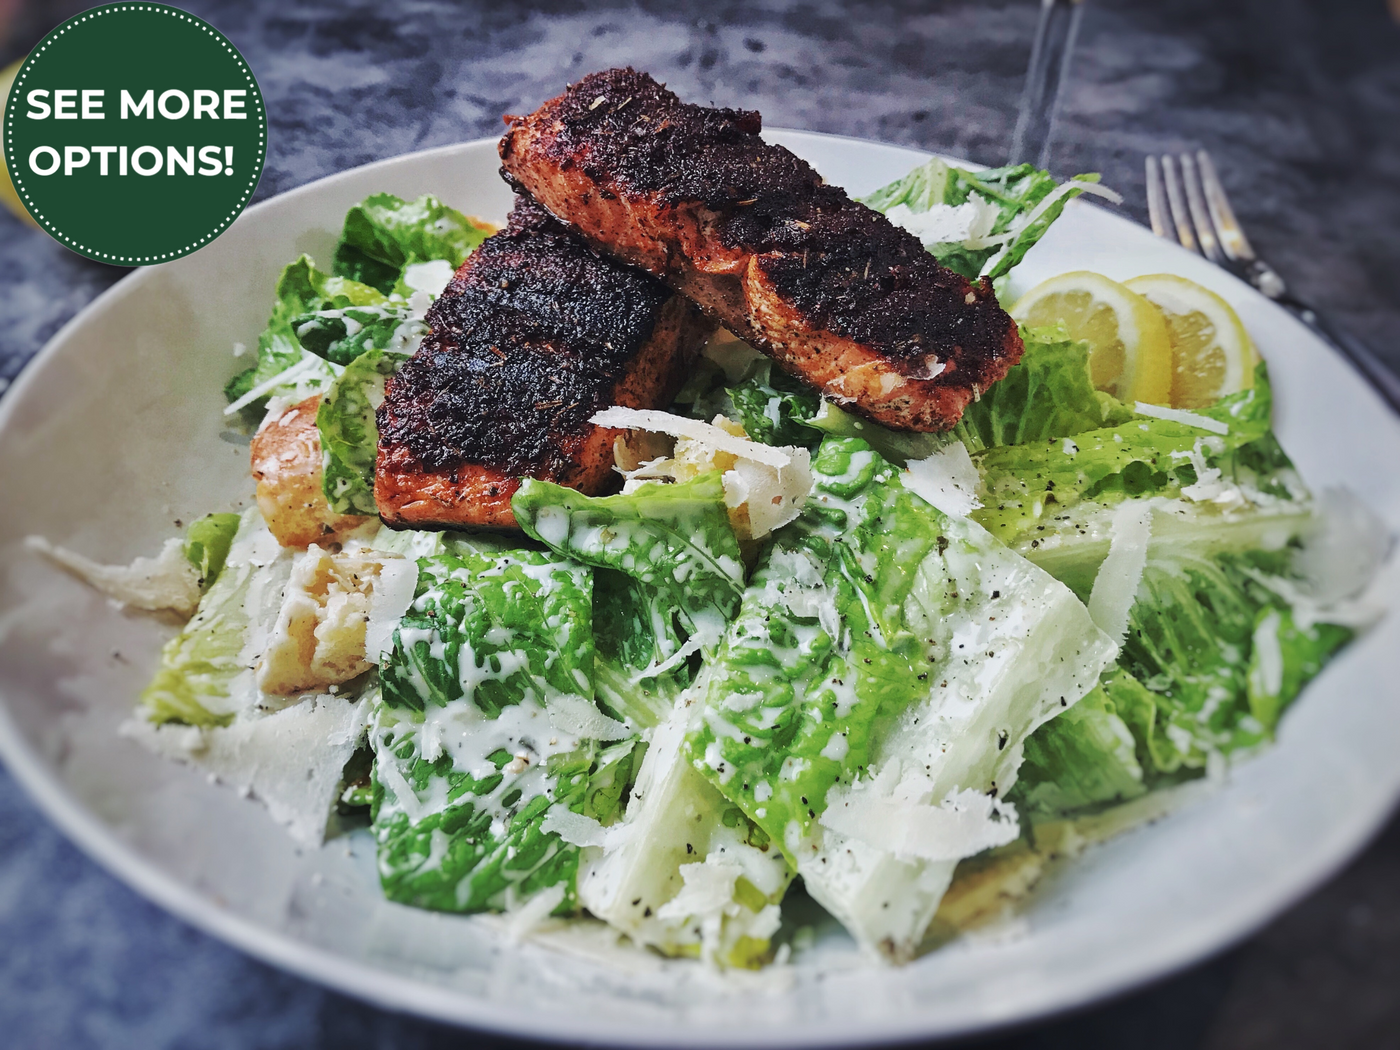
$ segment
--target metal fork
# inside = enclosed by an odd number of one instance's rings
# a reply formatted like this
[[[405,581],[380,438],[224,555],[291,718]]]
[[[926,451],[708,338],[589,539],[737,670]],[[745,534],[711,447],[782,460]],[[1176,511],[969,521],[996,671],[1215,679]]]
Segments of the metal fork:
[[[1400,378],[1368,347],[1329,316],[1293,296],[1276,271],[1256,255],[1237,220],[1208,153],[1202,149],[1194,154],[1147,156],[1146,161],[1147,193],[1151,227],[1159,237],[1178,240],[1185,248],[1196,252],[1249,283],[1270,299],[1287,308],[1344,355],[1394,409],[1400,413]]]

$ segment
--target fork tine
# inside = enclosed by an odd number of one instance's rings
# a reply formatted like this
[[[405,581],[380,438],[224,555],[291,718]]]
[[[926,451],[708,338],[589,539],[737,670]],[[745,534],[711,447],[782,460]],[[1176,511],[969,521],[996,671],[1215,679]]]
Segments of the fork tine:
[[[1170,240],[1169,224],[1166,199],[1159,162],[1155,155],[1147,155],[1146,160],[1146,177],[1147,199],[1151,227],[1155,235]]]
[[[1184,153],[1180,157],[1181,172],[1190,212],[1202,252],[1209,260],[1218,264],[1222,262],[1224,257],[1220,249],[1211,218],[1206,206],[1194,160],[1190,154]]]
[[[1188,216],[1185,201],[1177,174],[1175,160],[1170,154],[1162,156],[1161,163],[1170,208],[1178,239],[1182,246],[1194,252],[1199,250]]]
[[[1196,156],[1206,202],[1211,218],[1218,233],[1221,245],[1226,255],[1235,260],[1252,261],[1256,256],[1234,213],[1222,184],[1217,175],[1210,156],[1206,150],[1199,150]]]

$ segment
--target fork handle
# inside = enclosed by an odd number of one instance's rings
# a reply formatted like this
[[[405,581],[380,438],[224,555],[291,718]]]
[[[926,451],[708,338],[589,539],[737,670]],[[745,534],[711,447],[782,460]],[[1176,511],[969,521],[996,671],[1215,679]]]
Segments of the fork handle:
[[[1349,331],[1333,317],[1289,296],[1279,300],[1287,306],[1306,324],[1340,351],[1384,399],[1393,411],[1400,413],[1400,376],[1367,345]]]

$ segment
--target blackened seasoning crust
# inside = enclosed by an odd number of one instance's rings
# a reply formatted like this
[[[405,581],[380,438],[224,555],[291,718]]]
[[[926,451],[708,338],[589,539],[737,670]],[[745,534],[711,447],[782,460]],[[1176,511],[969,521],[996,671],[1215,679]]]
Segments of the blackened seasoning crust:
[[[710,329],[696,310],[647,274],[597,255],[528,197],[520,196],[504,231],[491,236],[468,258],[426,316],[430,330],[416,354],[390,379],[377,418],[381,441],[375,493],[382,517],[396,525],[512,524],[507,503],[521,476],[535,476],[590,491],[607,482],[613,434],[587,422],[595,412],[617,403],[650,408],[669,403],[695,350]]]
[[[660,309],[672,294],[662,284],[631,268],[603,261],[532,202],[516,208],[505,231],[485,241],[426,314],[430,330],[420,349],[393,379],[391,394],[379,414],[383,441],[403,444],[430,470],[471,462],[521,476],[540,469],[557,476],[571,466],[558,435],[576,432],[598,409],[608,406],[618,375],[649,338]]]
[[[645,74],[626,68],[590,75],[526,118],[513,118],[500,146],[505,173],[596,246],[658,275],[732,329],[837,400],[888,425],[919,430],[943,429],[957,422],[963,407],[1018,360],[1022,349],[1016,326],[999,306],[987,281],[974,283],[940,266],[913,235],[829,185],[789,150],[762,142],[758,113],[687,105]]]

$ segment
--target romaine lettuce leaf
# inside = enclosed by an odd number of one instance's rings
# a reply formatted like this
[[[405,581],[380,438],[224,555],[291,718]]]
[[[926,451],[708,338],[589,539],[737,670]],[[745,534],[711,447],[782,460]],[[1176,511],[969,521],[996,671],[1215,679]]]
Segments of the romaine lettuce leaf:
[[[382,699],[375,709],[370,736],[376,757],[372,809],[382,886],[390,900],[448,911],[513,910],[541,892],[551,913],[576,911],[577,844],[564,840],[570,826],[598,827],[615,819],[641,749],[631,729],[599,712],[592,699],[591,570],[576,563],[532,550],[491,550],[448,539],[441,553],[420,559],[417,595],[396,631],[382,668]]]
[[[1143,794],[1147,789],[1134,735],[1120,714],[1114,697],[1122,691],[1117,681],[1127,674],[1117,669],[1104,675],[1104,682],[1059,716],[1044,724],[1026,740],[1025,757],[1012,798],[1022,811],[1041,818],[1066,815],[1086,808],[1124,802]]]
[[[680,484],[644,483],[631,493],[593,498],[546,481],[525,478],[511,503],[520,528],[558,554],[596,567],[599,584],[595,632],[605,669],[599,680],[601,698],[617,712],[651,726],[665,718],[678,691],[691,681],[690,655],[715,649],[738,605],[743,588],[744,568],[739,546],[729,521],[719,473],[710,473]]]
[[[756,363],[750,374],[727,390],[732,405],[749,438],[769,445],[815,447],[823,435],[808,424],[817,413],[821,400],[819,392],[784,371],[769,359],[764,358]]]
[[[1334,654],[1352,638],[1354,633],[1350,627],[1322,622],[1300,627],[1291,609],[1272,604],[1259,609],[1251,639],[1250,663],[1246,677],[1248,706],[1251,714],[1267,731],[1272,732],[1285,709]]]
[[[971,173],[935,158],[861,200],[865,205],[890,216],[893,222],[915,228],[928,249],[941,264],[973,280],[984,275],[996,279],[1014,267],[1060,215],[1066,202],[1083,191],[1074,183],[1098,183],[1098,174],[1076,175],[1040,214],[1035,214],[1038,205],[1058,189],[1054,177],[1028,163]],[[910,216],[938,216],[938,222],[910,220]],[[956,216],[945,209],[963,208]],[[1009,240],[996,236],[1015,233]]]
[[[323,491],[332,510],[338,514],[374,514],[378,512],[374,497],[374,475],[377,452],[378,434],[375,413],[384,396],[385,378],[393,374],[405,359],[403,355],[371,348],[357,356],[333,382],[323,397],[317,413],[317,423],[323,456]]]
[[[1261,364],[1254,386],[1195,414],[1226,425],[1229,431],[1222,436],[1179,420],[1139,416],[1126,423],[1046,440],[984,448],[975,458],[987,494],[983,507],[973,517],[1001,540],[1015,547],[1039,548],[1039,533],[1079,529],[1073,508],[1082,502],[1109,507],[1126,498],[1181,495],[1182,490],[1201,481],[1199,466],[1233,474],[1250,466],[1234,455],[1245,446],[1269,439],[1270,388]]]
[[[585,849],[578,898],[591,912],[643,943],[669,954],[700,955],[723,966],[753,966],[766,960],[779,915],[777,906],[793,875],[780,850],[696,771],[682,752],[687,707],[676,703],[691,678],[691,653],[712,653],[738,605],[743,587],[743,561],[725,509],[719,474],[711,473],[680,484],[647,483],[624,495],[591,498],[553,484],[526,479],[513,501],[513,510],[524,531],[558,553],[594,566],[595,680],[600,700],[611,710],[655,729],[628,806],[620,841]]]
[[[944,537],[942,515],[897,483],[893,470],[862,441],[827,438],[813,463],[814,497],[797,521],[780,532],[758,565],[708,681],[704,721],[694,729],[687,747],[696,764],[771,837],[782,844],[794,824],[796,838],[786,846],[792,858],[799,841],[812,837],[828,791],[839,782],[849,782],[866,763],[875,719],[895,717],[928,687],[930,640],[917,637],[905,622],[902,608],[917,578],[912,571]]]
[[[1211,752],[1228,753],[1258,745],[1271,737],[1282,712],[1306,683],[1353,634],[1345,627],[1320,622],[1300,631],[1294,624],[1289,604],[1267,583],[1291,577],[1290,549],[1201,556],[1184,550],[1150,556],[1132,609],[1120,663],[1151,696],[1150,721],[1139,696],[1136,713],[1125,710],[1125,717],[1157,772],[1203,768]]]
[[[355,281],[327,274],[317,269],[313,260],[305,254],[283,269],[276,286],[276,298],[267,326],[259,336],[256,361],[253,366],[234,376],[223,389],[226,397],[231,404],[306,359],[297,330],[298,324],[317,311],[380,306],[386,298],[375,289]],[[279,387],[266,390],[250,407],[249,419],[254,422],[260,418],[269,395],[287,392]],[[333,378],[333,369],[318,365],[314,374],[324,383]],[[292,382],[287,389],[295,389],[298,385]]]
[[[187,559],[199,574],[199,584],[202,590],[207,591],[217,579],[224,565],[240,523],[239,515],[231,513],[217,513],[207,515],[192,523],[187,530],[184,551]]]
[[[925,459],[947,446],[949,442],[956,439],[952,433],[923,433],[893,430],[844,410],[824,398],[815,416],[809,421],[812,426],[828,436],[861,439],[889,463],[903,468],[910,461]]]
[[[782,849],[812,892],[860,941],[899,959],[909,956],[926,928],[959,859],[1017,835],[1016,813],[996,798],[1014,784],[1026,735],[1090,690],[1115,650],[1071,592],[966,520],[947,517],[901,486],[897,470],[860,439],[827,437],[812,464],[817,485],[800,518],[777,534],[765,553],[708,675],[685,749],[698,769]]]
[[[348,211],[335,256],[333,273],[372,286],[387,295],[394,290],[409,265],[437,260],[447,261],[455,271],[475,247],[493,232],[493,228],[446,205],[430,194],[409,202],[388,193],[372,195]]]
[[[171,722],[200,726],[223,726],[232,723],[240,703],[234,681],[243,675],[252,676],[242,658],[258,601],[255,593],[270,592],[275,600],[290,568],[290,555],[284,555],[268,531],[256,506],[242,513],[223,564],[189,622],[162,650],[159,669],[139,698],[149,721],[156,724]],[[200,529],[201,541],[211,544],[201,552],[201,561],[215,553],[226,521]]]
[[[1129,619],[1129,627],[1118,667],[1103,676],[1102,690],[1107,707],[1130,732],[1140,776],[1147,786],[1200,773],[1213,753],[1227,754],[1256,746],[1271,737],[1282,711],[1352,634],[1349,628],[1323,622],[1299,630],[1277,580],[1293,581],[1290,549],[1200,555],[1187,547],[1167,545],[1172,553],[1150,556]],[[1109,801],[1126,787],[1132,764],[1122,756],[1120,727],[1100,718],[1091,731],[1081,730],[1075,717],[1048,723],[1028,745],[1024,797],[1043,812],[1057,813]]]
[[[341,366],[349,365],[362,354],[372,349],[408,356],[415,351],[428,329],[421,315],[406,301],[397,297],[386,302],[363,306],[331,307],[299,316],[292,320],[291,326],[303,349]]]
[[[593,914],[628,934],[636,942],[672,955],[698,955],[723,967],[753,967],[769,959],[771,938],[779,923],[779,904],[794,874],[777,845],[698,773],[683,751],[689,709],[682,704],[654,732],[616,840],[584,851],[578,880],[580,902]]]
[[[661,673],[646,673],[682,651],[684,641],[672,618],[666,616],[666,599],[658,590],[621,571],[594,567],[595,687],[598,699],[609,710],[645,728],[662,722],[691,679],[691,662],[689,656]]]
[[[953,433],[973,453],[994,447],[1048,441],[1127,422],[1132,416],[1132,410],[1093,387],[1088,368],[1088,345],[1069,339],[1060,328],[1021,328],[1025,350],[1022,358],[1003,379],[983,392],[980,399],[968,405]]]

